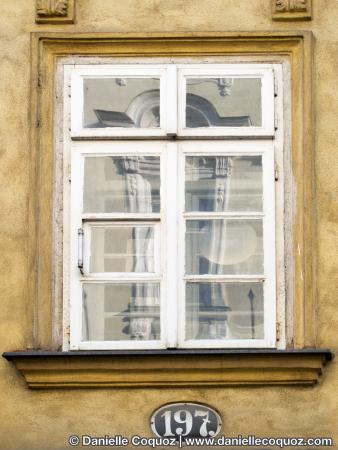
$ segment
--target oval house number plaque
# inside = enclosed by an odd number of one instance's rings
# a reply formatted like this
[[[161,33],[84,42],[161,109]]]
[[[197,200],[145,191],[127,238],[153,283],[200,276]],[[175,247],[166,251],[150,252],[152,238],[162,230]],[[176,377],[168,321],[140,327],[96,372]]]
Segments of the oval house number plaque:
[[[172,403],[161,407],[152,414],[151,421],[151,428],[155,435],[165,438],[170,437],[200,437],[204,438],[216,436],[220,432],[222,423],[220,415],[213,409],[205,405],[194,403]]]

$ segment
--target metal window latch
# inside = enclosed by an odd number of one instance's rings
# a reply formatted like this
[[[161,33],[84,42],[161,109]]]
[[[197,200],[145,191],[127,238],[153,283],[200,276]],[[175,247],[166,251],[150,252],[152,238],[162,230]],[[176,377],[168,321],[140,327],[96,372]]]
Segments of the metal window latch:
[[[84,232],[82,228],[79,228],[78,231],[78,267],[82,275],[84,274],[83,267],[83,240]]]
[[[275,169],[274,173],[275,177],[275,181],[278,181],[279,179],[279,168],[277,164],[275,164]]]
[[[42,88],[42,75],[39,71],[37,78],[37,86],[38,88]]]
[[[274,73],[274,97],[277,97],[278,95],[278,81],[275,71]]]
[[[278,322],[276,324],[276,340],[279,341],[280,341],[281,335],[281,324],[282,323]]]
[[[169,137],[173,139],[176,139],[177,135],[177,133],[175,132],[167,132],[167,137]]]
[[[278,130],[279,124],[279,120],[278,113],[276,105],[275,104],[274,115],[274,123],[275,131]]]

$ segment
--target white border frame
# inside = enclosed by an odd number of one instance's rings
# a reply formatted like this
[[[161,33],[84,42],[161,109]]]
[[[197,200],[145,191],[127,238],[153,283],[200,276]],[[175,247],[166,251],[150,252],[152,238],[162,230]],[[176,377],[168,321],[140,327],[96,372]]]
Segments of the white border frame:
[[[272,141],[225,141],[221,142],[210,141],[196,142],[180,142],[179,183],[180,198],[179,205],[179,243],[180,248],[179,267],[179,296],[180,300],[179,305],[178,346],[182,348],[276,348],[276,280],[275,245],[276,241],[275,232],[275,191],[274,168],[274,147]],[[262,216],[263,222],[264,276],[257,275],[247,276],[222,275],[216,276],[209,275],[185,276],[185,223],[186,217],[216,218],[217,214],[196,213],[190,214],[184,213],[185,191],[185,156],[207,155],[215,155],[238,156],[262,155],[263,175],[263,214],[237,213],[221,213],[223,218],[226,214],[229,218],[234,217],[250,218]],[[212,340],[185,340],[186,313],[185,308],[185,283],[191,280],[199,281],[228,282],[246,282],[263,281],[264,317],[264,339]]]
[[[70,101],[68,101],[68,92],[70,92],[70,74],[81,68],[93,68],[96,72],[97,68],[106,69],[110,65],[95,62],[92,64],[79,65],[69,64],[65,64],[64,89],[64,95],[65,99],[64,103],[65,109],[64,115],[65,119],[63,128],[67,141],[65,144],[64,161],[65,174],[64,179],[64,215],[65,233],[63,241],[64,243],[64,275],[66,279],[64,290],[65,295],[64,300],[65,310],[64,308],[65,321],[64,325],[66,328],[64,331],[66,341],[64,341],[64,348],[68,349],[67,331],[69,322],[72,334],[73,320],[68,321],[68,305],[70,294],[68,287],[68,278],[70,273],[72,278],[73,266],[69,264],[68,252],[72,245],[71,243],[72,239],[66,237],[70,235],[68,222],[70,222],[69,207],[70,200],[67,195],[70,185],[69,180],[68,169],[70,165],[70,161],[69,153],[73,153],[73,150],[79,145],[78,149],[86,147],[88,152],[90,153],[89,147],[94,145],[101,151],[105,152],[104,148],[106,144],[111,146],[114,139],[125,136],[115,135],[106,135],[113,140],[109,142],[100,142],[96,141],[92,142],[84,141],[72,143],[70,137],[68,130],[70,124],[70,120],[68,121],[70,106]],[[278,87],[278,98],[275,99],[278,106],[277,111],[279,119],[278,130],[269,137],[275,138],[277,163],[279,163],[279,183],[276,184],[276,192],[278,204],[278,209],[277,214],[280,219],[283,214],[283,131],[283,102],[282,98],[283,90],[283,83],[282,64],[252,64],[249,60],[239,64],[230,62],[218,64],[218,63],[213,66],[246,67],[251,67],[256,66],[273,68],[278,71],[274,73]],[[162,219],[160,214],[154,214],[150,216],[145,215],[141,215],[138,219],[150,220],[161,219],[162,238],[166,243],[167,258],[162,259],[162,266],[167,266],[167,274],[163,273],[162,292],[164,298],[165,291],[172,293],[179,288],[179,285],[174,286],[169,280],[177,280],[177,266],[171,268],[167,261],[172,261],[172,257],[169,258],[169,254],[177,256],[179,252],[177,238],[174,246],[170,247],[167,242],[166,226],[170,230],[170,224],[175,224],[178,218],[166,217],[165,212],[162,211]],[[285,316],[285,293],[281,294],[280,289],[283,284],[284,270],[281,263],[284,258],[282,253],[283,241],[283,224],[279,223],[277,229],[277,239],[278,275],[277,279],[278,285],[278,298],[275,297],[275,303],[277,300],[279,314],[278,319],[283,327],[284,326]],[[174,174],[170,167],[176,167],[177,155],[174,156],[172,151],[170,154],[175,157],[168,158],[166,153],[162,155],[163,161],[168,160],[166,163],[166,175],[167,179],[173,182],[171,188],[169,184],[165,187],[166,192],[161,192],[162,204],[165,196],[169,211],[173,208],[169,208],[169,204],[176,205],[177,203],[175,192],[177,191],[177,180],[173,176]],[[166,318],[165,324],[166,330],[161,322],[162,333],[169,330],[171,325],[167,319],[168,315],[165,310],[168,306],[168,312],[170,312],[170,316],[178,317],[178,306],[177,301],[170,305],[167,299],[163,305],[161,320]],[[172,74],[167,78],[167,82],[175,84],[173,72],[177,75],[176,67],[186,68],[194,66],[194,64],[165,64],[155,64],[151,63],[146,65],[141,64],[137,64],[137,68],[144,66],[148,68],[165,66],[168,70],[172,68]],[[89,350],[102,349],[113,349],[111,340],[106,342],[86,342],[84,347],[80,348]],[[149,347],[149,340],[143,348],[168,348],[178,346],[173,333],[167,333],[165,340],[165,346],[157,347],[157,341],[154,341],[156,347]],[[111,215],[107,214],[96,218],[107,220],[118,218],[122,219],[121,215]],[[171,132],[166,134],[174,134],[177,127],[177,119],[171,121],[171,126],[166,130],[168,131],[170,127]],[[167,107],[174,104],[173,99],[175,96],[166,95]],[[120,67],[122,68],[133,67],[133,64],[124,64],[111,65],[112,68]],[[94,136],[72,136],[76,139],[100,138],[100,136],[92,135]],[[282,333],[283,338],[282,342],[277,343],[278,348],[285,348],[284,331]],[[88,214],[86,218],[83,214],[85,220],[95,219],[97,216]],[[208,68],[211,64],[196,64],[196,66],[203,68]],[[178,152],[176,144],[167,144],[168,148],[172,145],[172,150],[176,149],[176,153]],[[132,349],[138,349],[135,345],[136,341],[132,341]],[[145,137],[150,137],[148,131],[150,130],[145,129]],[[81,349],[72,347],[72,338],[70,350],[74,350]],[[155,147],[166,145],[163,141]],[[256,341],[252,348],[259,347]],[[247,140],[253,134],[244,136]],[[167,126],[170,121],[170,117],[167,117]],[[175,106],[171,106],[171,110],[175,110]],[[148,140],[147,147],[152,144]],[[225,347],[229,349],[228,341]],[[243,131],[244,127],[240,127],[240,131]],[[288,81],[288,72],[285,75]],[[135,154],[134,150],[129,154]],[[77,247],[77,235],[75,241]],[[169,115],[172,119],[174,115]],[[167,135],[163,133],[163,138]],[[148,154],[153,154],[151,150]],[[135,136],[141,138],[144,136]],[[264,138],[269,136],[260,136]],[[72,145],[72,151],[69,150]],[[212,139],[211,135],[208,139]],[[110,154],[110,150],[106,153]],[[119,144],[120,149],[122,144]],[[266,345],[261,346],[266,348]],[[236,143],[241,142],[237,140]],[[125,141],[122,145],[126,144]],[[77,266],[76,271],[78,272]]]
[[[190,137],[211,137],[215,136],[222,137],[226,137],[273,136],[275,132],[274,113],[274,77],[273,64],[256,64],[245,63],[241,64],[193,64],[189,65],[185,64],[178,64],[178,121],[179,125],[178,130],[178,135]],[[248,127],[206,127],[186,128],[186,78],[260,78],[262,81],[262,105],[262,125],[259,127],[252,126]]]

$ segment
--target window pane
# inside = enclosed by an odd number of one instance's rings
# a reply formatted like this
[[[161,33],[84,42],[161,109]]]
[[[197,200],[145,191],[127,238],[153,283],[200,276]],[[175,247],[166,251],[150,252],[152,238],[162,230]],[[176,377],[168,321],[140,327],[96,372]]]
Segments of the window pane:
[[[130,128],[158,128],[160,125],[160,78],[88,78],[84,80],[84,103],[83,126],[87,128],[117,127]]]
[[[186,96],[186,127],[190,128],[201,127],[235,127],[262,126],[261,78],[213,78],[188,78],[186,82],[187,83]]]
[[[107,156],[103,157],[86,157],[84,171],[84,191],[83,208],[85,213],[143,213],[160,212],[160,157],[154,156]]]
[[[206,212],[211,211],[262,211],[263,206],[262,201],[263,197],[262,192],[262,156],[186,156],[185,207],[187,211],[202,211]]]
[[[90,263],[89,272],[154,272],[154,227],[138,226],[102,227],[91,227],[91,240]]]
[[[160,340],[160,285],[153,283],[121,283],[117,284],[99,283],[85,283],[83,286],[83,329],[82,340],[99,341],[144,340]]]
[[[186,273],[191,275],[210,274],[234,275],[253,274],[263,274],[263,259],[262,220],[246,220],[242,219],[228,220],[214,219],[216,220],[188,220],[186,224]]]
[[[263,283],[187,283],[186,290],[186,339],[264,339],[263,293]]]

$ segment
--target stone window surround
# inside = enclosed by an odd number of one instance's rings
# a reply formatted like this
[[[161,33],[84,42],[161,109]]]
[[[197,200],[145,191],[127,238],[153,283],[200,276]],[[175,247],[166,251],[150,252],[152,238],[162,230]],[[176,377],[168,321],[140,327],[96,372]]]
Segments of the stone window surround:
[[[162,382],[166,385],[198,385],[211,386],[229,384],[314,384],[322,372],[323,365],[333,356],[328,350],[316,349],[315,276],[315,247],[305,244],[316,240],[316,220],[314,204],[313,147],[314,118],[312,104],[312,69],[313,37],[311,32],[284,31],[280,32],[201,33],[133,34],[91,33],[76,34],[68,33],[32,33],[31,146],[29,228],[29,272],[27,295],[32,307],[28,312],[32,320],[32,330],[28,330],[27,350],[3,354],[8,359],[13,360],[26,379],[30,387],[99,386],[158,386]],[[286,351],[246,351],[242,354],[227,351],[205,354],[199,351],[187,353],[183,359],[173,354],[155,354],[144,357],[134,352],[122,355],[111,352],[84,354],[59,351],[57,320],[53,300],[54,269],[53,262],[53,204],[55,72],[59,58],[75,54],[81,56],[172,56],[251,55],[262,61],[288,59],[293,83],[291,94],[292,116],[292,176],[294,181],[293,198],[293,232],[292,255],[293,280],[292,339]],[[170,377],[169,367],[176,368],[178,377]],[[34,382],[34,376],[38,375],[38,382]],[[220,374],[214,377],[212,372]]]

